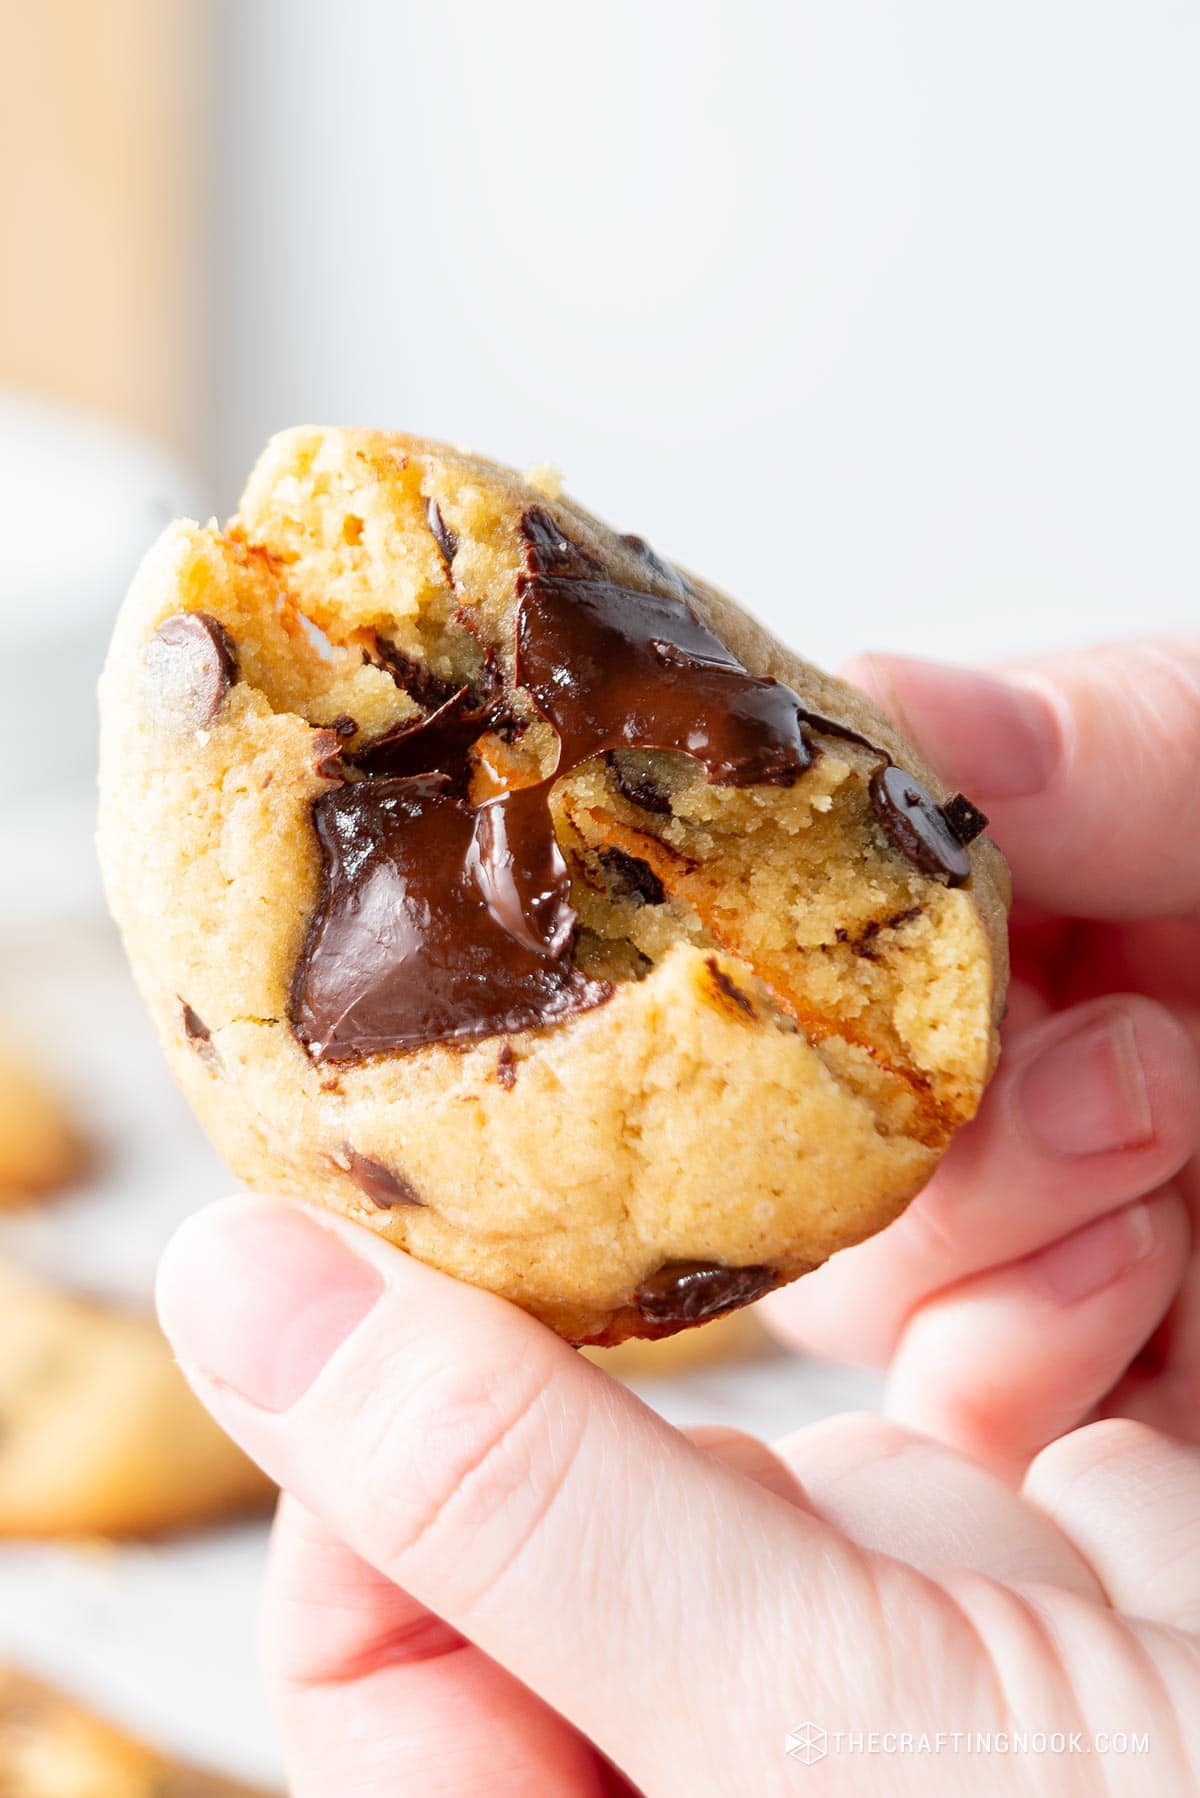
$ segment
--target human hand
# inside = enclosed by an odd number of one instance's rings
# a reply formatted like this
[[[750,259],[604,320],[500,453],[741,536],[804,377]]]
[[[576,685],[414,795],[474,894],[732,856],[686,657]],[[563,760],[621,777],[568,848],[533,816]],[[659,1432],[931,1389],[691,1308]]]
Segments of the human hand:
[[[492,1295],[457,1284],[348,1222],[276,1201],[241,1198],[191,1219],[167,1253],[160,1282],[160,1314],[189,1378],[218,1421],[286,1488],[273,1547],[266,1612],[266,1656],[294,1797],[581,1798],[643,1790],[653,1798],[834,1793],[1193,1791],[1200,1747],[1200,1454],[1130,1422],[1102,1422],[1052,1446],[1032,1464],[1023,1496],[947,1448],[878,1419],[837,1419],[770,1450],[735,1431],[679,1434],[536,1322]],[[803,1771],[784,1755],[785,1733],[808,1719],[831,1732],[1081,1732],[1076,1753],[994,1759],[968,1751],[849,1757],[837,1752]],[[1120,1732],[1149,1737],[1145,1753],[1111,1752]]]
[[[1200,643],[1110,646],[1013,666],[1000,678],[894,658],[869,658],[847,671],[903,728],[945,779],[981,803],[1014,874],[1013,968],[1003,1060],[977,1120],[956,1139],[929,1186],[891,1228],[764,1303],[765,1315],[792,1343],[841,1358],[889,1365],[889,1412],[1016,1480],[1037,1450],[1090,1415],[1133,1416],[1193,1442],[1200,1440],[1200,941]]]

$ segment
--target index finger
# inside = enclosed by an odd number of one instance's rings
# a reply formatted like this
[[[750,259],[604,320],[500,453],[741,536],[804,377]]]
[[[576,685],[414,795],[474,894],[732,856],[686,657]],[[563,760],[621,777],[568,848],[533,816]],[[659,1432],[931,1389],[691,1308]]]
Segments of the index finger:
[[[897,656],[875,655],[858,659],[846,671],[896,722],[948,784],[963,790],[990,815],[990,832],[1011,862],[1017,895],[1033,905],[1076,916],[1121,920],[1200,915],[1200,640],[1180,640],[1099,646],[1014,664],[986,673]]]

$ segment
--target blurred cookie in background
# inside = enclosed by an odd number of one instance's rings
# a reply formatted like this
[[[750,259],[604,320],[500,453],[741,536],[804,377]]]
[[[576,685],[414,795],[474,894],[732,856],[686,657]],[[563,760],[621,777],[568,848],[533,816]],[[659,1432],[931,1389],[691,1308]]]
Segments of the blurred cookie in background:
[[[64,1102],[12,1042],[0,1038],[0,1210],[19,1206],[68,1184],[85,1171],[89,1156],[83,1135],[70,1115]]]
[[[264,1789],[175,1762],[94,1715],[67,1696],[23,1674],[0,1668],[0,1793],[5,1798],[269,1798]]]
[[[0,1264],[0,1536],[130,1537],[167,1533],[269,1509],[275,1491],[262,1473],[219,1431],[190,1391],[155,1323],[148,1317],[38,1284],[21,1272]]]

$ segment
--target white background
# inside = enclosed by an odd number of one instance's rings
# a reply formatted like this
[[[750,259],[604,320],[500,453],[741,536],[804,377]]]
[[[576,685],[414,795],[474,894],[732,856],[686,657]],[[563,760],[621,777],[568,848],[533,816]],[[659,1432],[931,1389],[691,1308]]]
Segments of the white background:
[[[373,4],[366,0],[246,0],[227,8],[218,75],[228,109],[219,197],[228,276],[218,324],[222,384],[215,450],[221,499],[229,501],[264,435],[295,420],[379,422],[462,441],[508,461],[553,460],[585,502],[731,589],[815,659],[832,661],[867,643],[966,659],[1200,619],[1200,239],[1200,7],[1170,0],[790,0],[535,0]]]

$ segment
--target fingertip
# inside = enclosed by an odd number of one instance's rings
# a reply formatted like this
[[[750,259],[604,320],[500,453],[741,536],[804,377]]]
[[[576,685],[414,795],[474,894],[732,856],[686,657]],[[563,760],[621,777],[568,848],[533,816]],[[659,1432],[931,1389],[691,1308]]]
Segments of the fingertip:
[[[1144,1191],[1174,1176],[1200,1144],[1200,1111],[1194,1099],[1200,1084],[1200,1058],[1189,1033],[1167,1007],[1143,995],[1117,993],[1088,1000],[1052,1016],[1011,1038],[996,1093],[1001,1111],[1009,1094],[1008,1128],[1015,1122],[1033,1154],[1054,1162],[1105,1156],[1121,1158],[1114,1165],[1137,1165],[1124,1159],[1135,1156],[1145,1170],[1140,1183]]]
[[[983,802],[1024,798],[1043,792],[1050,785],[1063,757],[1063,728],[1050,691],[1035,676],[989,672],[909,657],[874,653],[849,663],[846,677],[861,687],[903,731],[948,784],[958,786]]]
[[[160,1323],[183,1366],[229,1390],[268,1413],[285,1411],[304,1393],[341,1344],[373,1308],[385,1286],[382,1274],[358,1249],[360,1232],[344,1237],[304,1208],[282,1200],[243,1195],[215,1203],[188,1220],[168,1247],[159,1269],[157,1300]]]
[[[1021,1478],[1032,1456],[1065,1430],[1074,1429],[1111,1388],[1159,1322],[1177,1289],[1188,1243],[1187,1211],[1176,1188],[1168,1187],[1150,1197],[1109,1212],[1021,1260],[980,1274],[928,1299],[909,1319],[888,1377],[888,1413],[968,1453],[1008,1479]]]

